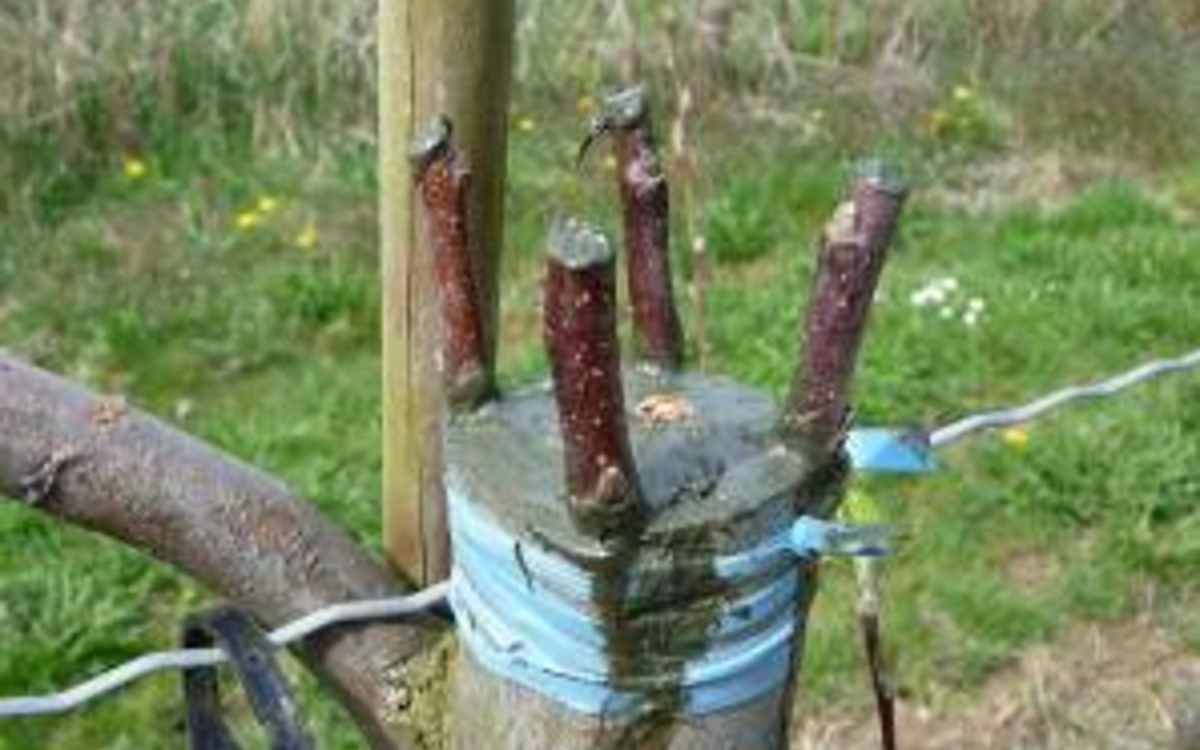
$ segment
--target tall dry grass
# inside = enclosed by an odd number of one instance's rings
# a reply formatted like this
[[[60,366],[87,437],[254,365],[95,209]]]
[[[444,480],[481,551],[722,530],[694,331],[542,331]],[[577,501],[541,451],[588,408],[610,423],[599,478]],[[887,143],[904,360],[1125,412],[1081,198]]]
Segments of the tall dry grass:
[[[199,129],[227,130],[247,127],[264,143],[287,143],[297,138],[298,126],[309,123],[362,126],[372,118],[372,3],[341,0],[207,0],[200,2],[149,0],[116,0],[100,3],[83,0],[21,0],[0,6],[0,117],[8,133],[49,128],[68,138],[67,148],[86,142],[115,146],[136,142],[145,122],[187,122]]]
[[[578,97],[638,77],[667,92],[686,85],[705,107],[731,118],[766,116],[787,124],[800,113],[821,108],[831,119],[829,130],[849,148],[879,141],[882,133],[910,140],[947,87],[967,81],[983,92],[1011,125],[1007,142],[1020,146],[1102,147],[1160,163],[1197,150],[1194,122],[1200,114],[1200,0],[580,0],[521,0],[517,73],[524,108],[568,105]],[[0,0],[0,177],[10,186],[30,174],[84,175],[114,154],[144,150],[187,159],[209,142],[253,156],[276,151],[299,152],[314,144],[371,143],[374,117],[373,0]]]

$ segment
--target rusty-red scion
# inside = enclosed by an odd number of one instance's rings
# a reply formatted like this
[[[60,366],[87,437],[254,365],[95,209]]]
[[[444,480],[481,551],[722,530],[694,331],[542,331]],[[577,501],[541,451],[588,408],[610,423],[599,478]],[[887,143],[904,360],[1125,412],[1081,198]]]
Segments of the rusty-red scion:
[[[648,106],[642,88],[635,87],[607,97],[602,111],[593,122],[592,130],[581,151],[581,155],[596,138],[608,133],[613,141],[623,218],[629,296],[634,318],[639,356],[648,363],[666,370],[677,370],[682,366],[684,355],[684,338],[674,296],[669,253],[669,186],[658,157]]]
[[[473,408],[494,394],[494,379],[485,358],[482,314],[468,234],[467,207],[468,171],[463,168],[451,141],[452,129],[448,119],[438,118],[417,141],[411,155],[419,202],[423,210],[423,226],[433,250],[433,265],[440,296],[444,330],[441,364],[448,400],[453,408]]]
[[[795,372],[781,422],[781,432],[786,439],[796,442],[813,459],[822,463],[837,451],[844,439],[850,418],[850,387],[867,320],[907,192],[906,185],[894,169],[877,160],[861,164],[852,185],[850,198],[839,206],[821,237],[818,263],[804,326],[803,354]]]
[[[566,483],[575,517],[581,526],[606,534],[628,527],[630,521],[641,517],[640,489],[630,447],[623,394],[615,304],[615,257],[607,241],[597,230],[583,223],[566,218],[555,222],[551,228],[544,288],[544,337],[549,357],[562,434]]]

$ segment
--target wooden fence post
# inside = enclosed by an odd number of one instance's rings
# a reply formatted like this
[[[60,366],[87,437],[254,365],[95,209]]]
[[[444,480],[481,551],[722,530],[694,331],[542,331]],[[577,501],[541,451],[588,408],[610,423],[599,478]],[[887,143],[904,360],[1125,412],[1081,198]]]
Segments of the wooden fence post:
[[[378,20],[379,39],[381,231],[383,282],[383,508],[385,549],[393,566],[419,584],[443,579],[449,572],[449,547],[442,485],[441,434],[444,404],[437,364],[439,325],[430,253],[415,229],[413,176],[408,154],[415,133],[436,116],[445,115],[454,123],[456,143],[471,174],[468,210],[476,273],[482,304],[486,359],[490,368],[495,357],[498,268],[503,236],[502,216],[514,18],[514,0],[380,0]]]

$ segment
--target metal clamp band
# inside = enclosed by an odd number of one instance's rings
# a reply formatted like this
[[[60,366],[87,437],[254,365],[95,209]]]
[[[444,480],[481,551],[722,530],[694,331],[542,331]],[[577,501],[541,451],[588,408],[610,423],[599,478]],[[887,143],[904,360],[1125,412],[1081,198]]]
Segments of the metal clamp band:
[[[215,645],[229,657],[258,722],[266,729],[270,749],[275,750],[311,750],[315,746],[301,725],[296,704],[286,681],[275,660],[271,643],[249,616],[230,606],[223,606],[188,618],[183,629],[184,648],[208,648]],[[183,681],[190,750],[241,750],[222,716],[216,667],[201,667],[184,670]]]

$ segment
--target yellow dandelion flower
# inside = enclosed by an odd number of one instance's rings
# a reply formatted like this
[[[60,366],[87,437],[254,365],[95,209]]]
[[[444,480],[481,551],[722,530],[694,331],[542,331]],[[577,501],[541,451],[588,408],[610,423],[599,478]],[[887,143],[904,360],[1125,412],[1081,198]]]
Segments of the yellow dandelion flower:
[[[975,92],[971,87],[964,85],[958,85],[953,88],[952,95],[955,101],[962,103],[969,102],[975,98]]]
[[[587,115],[595,112],[597,108],[596,102],[592,97],[584,95],[580,97],[576,102],[576,109],[579,114]]]
[[[126,179],[133,181],[138,180],[146,176],[148,171],[148,165],[142,160],[135,157],[130,157],[125,160],[123,168],[123,173]]]
[[[1030,436],[1027,429],[1019,427],[1013,427],[1003,431],[1002,438],[1006,445],[1016,450],[1023,450],[1028,447],[1030,440]]]
[[[874,524],[886,522],[886,517],[882,507],[871,495],[861,488],[852,488],[847,493],[844,501],[839,511],[839,515],[849,523]]]
[[[280,200],[270,195],[259,197],[256,206],[259,213],[264,215],[271,214],[279,208],[280,204]]]
[[[937,109],[928,114],[927,125],[930,134],[936,136],[941,135],[951,123],[952,117],[947,111],[941,109]]]
[[[518,129],[522,132],[531,132],[536,129],[536,121],[530,117],[523,117],[518,120],[517,125]]]
[[[295,245],[301,249],[310,249],[314,247],[318,244],[320,238],[317,229],[310,224],[297,234],[294,240]]]
[[[617,160],[612,154],[606,154],[603,159],[602,164],[603,168],[608,171],[615,171],[618,165]]]
[[[239,231],[250,231],[257,227],[261,221],[261,216],[256,210],[246,210],[237,214],[235,218],[235,225]]]

